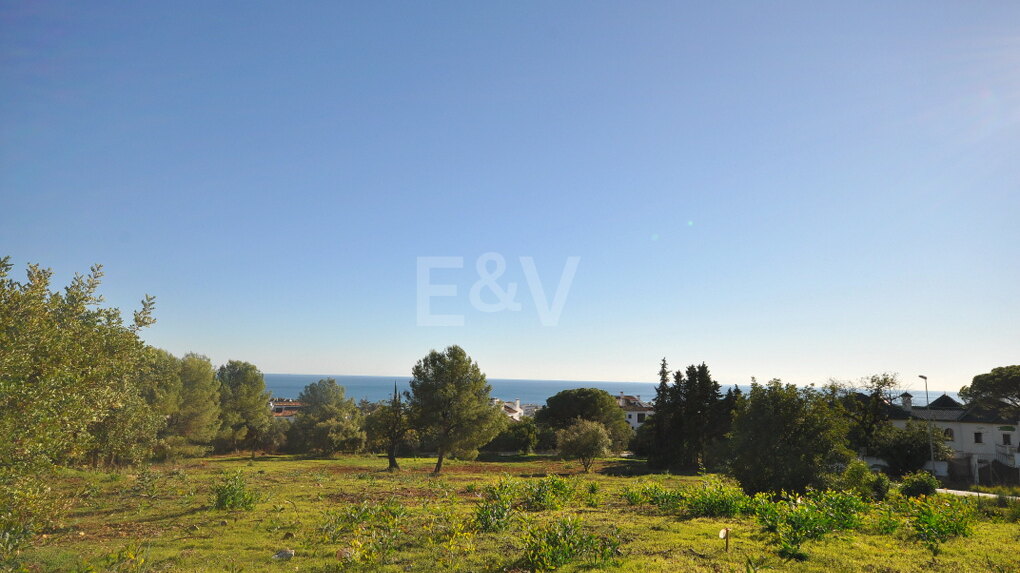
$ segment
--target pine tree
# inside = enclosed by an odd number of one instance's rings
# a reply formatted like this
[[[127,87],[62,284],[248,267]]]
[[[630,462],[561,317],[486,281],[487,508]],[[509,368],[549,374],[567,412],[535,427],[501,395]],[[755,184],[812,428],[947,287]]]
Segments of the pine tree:
[[[409,405],[414,427],[433,438],[437,449],[438,457],[433,474],[438,475],[441,471],[444,458],[451,454],[470,459],[477,455],[477,449],[492,440],[502,429],[506,423],[506,418],[498,408],[492,404],[490,396],[491,389],[479,367],[460,346],[451,346],[441,353],[434,350],[416,364],[412,370],[410,401]]]
[[[216,378],[216,372],[209,358],[195,353],[189,353],[179,360],[179,369],[181,381],[180,402],[178,410],[169,419],[169,429],[174,435],[171,454],[200,455],[208,450],[220,427],[220,383]]]
[[[218,369],[217,378],[220,384],[221,410],[221,425],[217,440],[220,451],[235,451],[243,447],[250,447],[253,458],[259,435],[270,427],[272,417],[268,407],[270,396],[266,391],[262,373],[252,364],[233,360]]]

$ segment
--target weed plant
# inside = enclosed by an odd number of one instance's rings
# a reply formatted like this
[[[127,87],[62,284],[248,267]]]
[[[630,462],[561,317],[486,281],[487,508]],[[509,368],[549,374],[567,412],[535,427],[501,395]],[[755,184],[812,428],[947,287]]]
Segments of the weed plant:
[[[225,475],[220,483],[213,488],[213,505],[216,510],[253,510],[262,497],[256,490],[249,485],[243,472],[239,470],[233,473]]]

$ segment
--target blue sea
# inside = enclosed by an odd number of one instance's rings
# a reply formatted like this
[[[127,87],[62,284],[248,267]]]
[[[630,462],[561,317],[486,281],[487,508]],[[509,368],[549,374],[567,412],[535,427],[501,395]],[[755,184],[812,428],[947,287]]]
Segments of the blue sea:
[[[488,382],[492,388],[491,396],[507,401],[520,399],[523,404],[535,404],[544,405],[547,398],[563,390],[578,388],[601,388],[614,395],[624,392],[629,395],[639,395],[642,400],[651,401],[655,396],[655,389],[659,383],[633,382],[576,381],[498,379],[489,378]],[[275,398],[296,398],[305,386],[327,377],[335,378],[338,384],[345,388],[347,396],[359,400],[379,401],[391,397],[395,382],[399,391],[410,390],[409,377],[285,374],[264,374],[266,387]]]
[[[563,390],[579,388],[597,388],[605,390],[616,397],[621,392],[639,397],[645,401],[653,401],[658,382],[623,382],[500,379],[488,378],[492,396],[507,401],[520,399],[522,404],[545,404],[546,399]],[[357,400],[380,401],[391,397],[395,382],[399,391],[409,390],[409,376],[389,376],[319,375],[304,374],[264,374],[266,387],[275,398],[296,398],[305,386],[327,377],[335,378],[338,384],[345,388],[347,396]],[[915,406],[925,404],[923,391],[911,390]],[[932,400],[942,395],[942,391],[932,391],[930,395]],[[749,385],[738,385],[743,392],[749,391]],[[953,399],[960,400],[956,392],[948,392]],[[730,386],[722,385],[723,393]]]

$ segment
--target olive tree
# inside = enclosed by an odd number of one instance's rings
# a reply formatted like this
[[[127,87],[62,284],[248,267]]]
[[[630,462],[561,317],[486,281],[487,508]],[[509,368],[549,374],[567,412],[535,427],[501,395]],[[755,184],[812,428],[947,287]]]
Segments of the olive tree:
[[[608,455],[612,442],[604,425],[590,420],[578,419],[571,425],[557,433],[557,444],[560,455],[567,459],[579,459],[586,473],[588,473],[595,459]]]

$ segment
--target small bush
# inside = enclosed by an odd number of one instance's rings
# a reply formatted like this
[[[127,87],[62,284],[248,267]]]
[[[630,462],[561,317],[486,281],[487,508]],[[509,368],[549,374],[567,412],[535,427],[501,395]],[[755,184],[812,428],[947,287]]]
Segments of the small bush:
[[[885,473],[876,473],[872,482],[872,496],[875,501],[884,501],[888,496],[892,486],[891,481]]]
[[[223,480],[213,488],[213,506],[219,510],[253,510],[261,497],[253,488],[249,486],[243,473],[239,471],[233,474],[224,476]]]
[[[558,510],[563,508],[572,497],[574,493],[574,483],[558,476],[550,476],[526,485],[524,493],[524,506],[530,511]]]
[[[804,560],[808,556],[801,548],[805,541],[820,539],[832,531],[859,528],[862,522],[861,516],[868,508],[867,504],[853,493],[830,491],[813,492],[807,496],[794,498],[787,496],[779,501],[771,501],[765,494],[758,494],[747,503],[747,507],[753,511],[762,530],[771,535],[771,542],[778,547],[778,554],[787,559]]]
[[[934,555],[939,553],[941,544],[953,537],[970,535],[973,516],[972,510],[965,501],[959,498],[950,496],[928,496],[909,500],[909,522],[914,532],[915,537]]]
[[[477,507],[474,516],[474,522],[475,526],[479,531],[492,532],[502,531],[508,528],[515,513],[511,500],[497,499],[499,500],[487,500]]]
[[[609,536],[599,536],[585,530],[580,519],[564,518],[547,525],[529,529],[525,534],[525,554],[522,560],[525,567],[533,571],[544,571],[556,569],[581,558],[586,558],[590,566],[598,567],[613,562],[620,553],[621,542],[618,531],[614,530]]]
[[[589,507],[598,507],[602,500],[602,496],[600,492],[600,486],[598,482],[588,482],[584,488],[584,502]]]
[[[491,501],[513,501],[522,489],[522,482],[515,480],[503,475],[497,482],[484,486],[482,493],[484,498]]]
[[[746,508],[750,500],[743,490],[735,486],[716,481],[708,481],[699,486],[682,490],[683,500],[681,504],[683,513],[689,517],[733,517],[743,512]]]
[[[907,497],[933,496],[937,493],[937,489],[940,485],[937,479],[931,473],[921,471],[906,475],[902,480],[900,487],[900,493]]]
[[[824,515],[828,522],[829,530],[850,530],[859,528],[862,523],[861,514],[867,512],[869,506],[862,499],[850,493],[829,490],[812,493],[809,497],[811,503]]]
[[[624,489],[621,495],[628,505],[638,505],[647,501],[645,497],[640,490],[631,489],[629,487]]]

